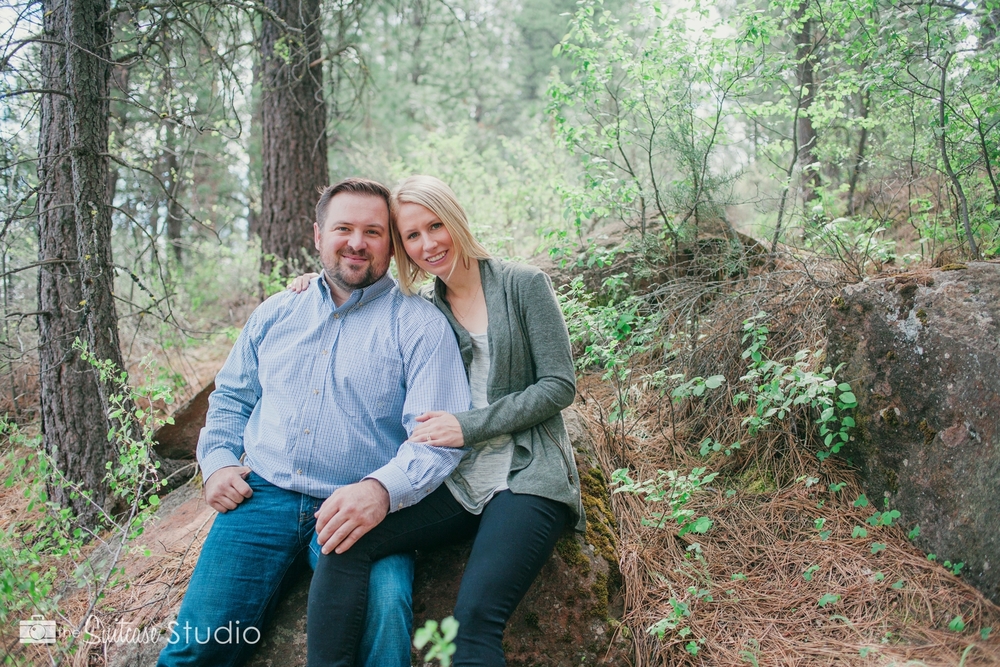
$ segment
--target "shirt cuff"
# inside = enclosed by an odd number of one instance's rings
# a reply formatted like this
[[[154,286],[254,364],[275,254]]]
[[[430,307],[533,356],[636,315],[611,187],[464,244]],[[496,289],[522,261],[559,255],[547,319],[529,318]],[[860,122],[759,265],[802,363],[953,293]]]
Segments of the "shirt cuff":
[[[209,479],[214,472],[224,467],[241,465],[239,458],[230,450],[225,448],[219,448],[205,455],[199,462],[202,473],[203,484]]]
[[[418,500],[412,485],[406,474],[394,462],[390,462],[381,468],[368,475],[365,479],[374,479],[381,483],[389,494],[389,511],[394,512],[413,504]]]

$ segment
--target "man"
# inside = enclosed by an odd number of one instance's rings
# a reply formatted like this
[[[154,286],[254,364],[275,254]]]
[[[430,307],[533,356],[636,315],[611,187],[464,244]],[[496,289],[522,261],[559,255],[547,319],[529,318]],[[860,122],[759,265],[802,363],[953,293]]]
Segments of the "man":
[[[458,463],[464,452],[406,441],[418,415],[429,410],[467,411],[471,397],[456,340],[445,318],[424,299],[403,296],[387,273],[391,255],[389,193],[383,185],[363,179],[348,179],[324,190],[318,203],[313,235],[325,270],[303,294],[283,293],[267,300],[252,313],[217,380],[197,449],[208,503],[220,512],[205,542],[176,623],[158,662],[160,666],[203,665],[214,667],[239,664],[249,655],[276,600],[280,582],[297,557],[307,548],[314,564],[318,547],[314,518],[322,505],[334,525],[347,528],[352,543],[391,512],[416,503],[437,487]],[[388,558],[370,580],[369,630],[359,655],[371,667],[409,665],[409,600],[413,563],[407,555]]]

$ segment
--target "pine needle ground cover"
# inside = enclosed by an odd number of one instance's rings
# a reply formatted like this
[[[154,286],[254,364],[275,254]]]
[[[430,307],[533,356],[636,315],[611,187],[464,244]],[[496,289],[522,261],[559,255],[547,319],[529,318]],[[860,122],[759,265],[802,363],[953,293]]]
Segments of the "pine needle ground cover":
[[[598,451],[607,477],[611,478],[626,610],[619,632],[634,639],[636,665],[1000,665],[1000,609],[961,579],[961,563],[941,562],[910,544],[918,527],[905,525],[883,498],[867,498],[849,464],[836,455],[842,432],[848,439],[853,425],[850,380],[825,367],[823,317],[839,290],[839,275],[822,262],[797,260],[758,266],[741,275],[719,277],[689,266],[679,268],[613,311],[618,318],[602,328],[599,318],[574,332],[578,358],[589,365],[579,389],[603,435]],[[571,331],[582,315],[568,308]],[[590,317],[602,306],[592,294]],[[622,331],[621,317],[629,313],[628,332]]]

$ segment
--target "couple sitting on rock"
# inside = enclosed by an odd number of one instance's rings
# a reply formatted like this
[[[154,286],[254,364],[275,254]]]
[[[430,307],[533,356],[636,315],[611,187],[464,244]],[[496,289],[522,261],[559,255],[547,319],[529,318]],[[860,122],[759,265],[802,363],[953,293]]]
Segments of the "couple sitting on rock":
[[[506,623],[549,556],[564,526],[585,527],[578,474],[560,413],[575,397],[575,377],[567,331],[548,277],[537,269],[493,259],[471,233],[465,213],[448,186],[432,176],[405,179],[392,193],[379,183],[354,177],[324,189],[317,205],[314,238],[324,269],[320,276],[301,276],[288,292],[272,297],[253,312],[219,374],[197,450],[208,504],[219,512],[205,543],[159,666],[231,666],[246,660],[252,643],[232,641],[232,629],[259,632],[276,603],[281,582],[299,556],[307,552],[314,569],[308,604],[308,665],[399,667],[410,665],[412,551],[476,536],[456,602],[456,665],[505,665],[501,640]],[[426,299],[414,294],[418,284],[431,275],[436,279]],[[387,273],[392,255],[397,260],[398,284]]]

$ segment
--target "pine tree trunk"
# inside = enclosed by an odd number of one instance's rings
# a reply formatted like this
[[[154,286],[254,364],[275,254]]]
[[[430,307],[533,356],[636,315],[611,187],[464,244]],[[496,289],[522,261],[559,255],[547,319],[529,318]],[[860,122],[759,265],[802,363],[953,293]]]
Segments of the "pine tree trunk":
[[[266,0],[265,5],[285,26],[266,15],[263,20],[260,77],[261,84],[262,164],[261,213],[254,226],[261,236],[262,252],[301,265],[304,254],[313,255],[312,223],[319,189],[327,184],[326,106],[323,97],[323,73],[321,51],[319,0]],[[265,260],[261,269],[266,273],[271,270],[272,263]]]
[[[177,131],[174,123],[170,122],[165,129],[165,179],[168,183],[166,209],[166,233],[169,245],[172,249],[179,270],[183,262],[182,232],[183,228],[183,215],[180,203],[181,185],[181,166],[178,158],[179,144],[176,137]]]
[[[802,19],[802,24],[796,38],[797,77],[800,91],[799,110],[797,117],[797,130],[799,150],[799,161],[802,170],[803,184],[803,200],[807,204],[818,196],[816,191],[821,185],[819,170],[814,166],[816,162],[814,151],[818,138],[810,116],[810,109],[815,97],[815,87],[813,27],[812,19],[805,15],[807,5],[803,2],[798,9],[796,19]]]
[[[98,357],[122,365],[112,291],[114,274],[111,256],[111,215],[107,199],[109,195],[108,134],[110,56],[107,0],[48,0],[43,3],[46,42],[41,48],[45,88],[65,92],[41,96],[39,147],[39,254],[42,261],[59,260],[43,266],[39,274],[39,307],[41,407],[45,445],[62,473],[73,483],[91,491],[94,505],[67,489],[52,488],[53,499],[74,510],[85,523],[93,524],[101,509],[111,509],[114,501],[103,479],[114,452],[106,437],[110,426],[107,417],[109,387],[100,382],[95,372],[72,349],[73,340],[79,336]]]

